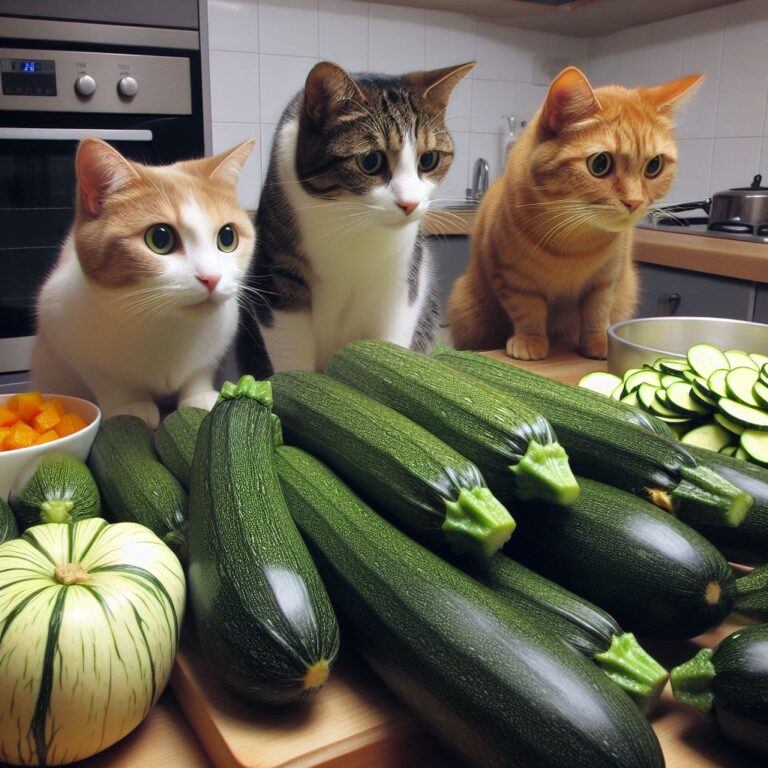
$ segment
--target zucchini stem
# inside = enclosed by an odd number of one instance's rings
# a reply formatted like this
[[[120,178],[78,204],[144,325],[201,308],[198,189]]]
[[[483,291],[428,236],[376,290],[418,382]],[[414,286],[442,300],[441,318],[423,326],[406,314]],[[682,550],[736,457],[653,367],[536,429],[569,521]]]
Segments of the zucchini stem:
[[[579,495],[579,487],[570,467],[567,454],[561,445],[555,442],[544,446],[531,439],[523,457],[518,464],[510,467],[515,476],[516,487],[515,494],[520,499],[539,499],[561,505],[567,505],[573,503]]]
[[[68,523],[72,522],[71,512],[74,507],[74,502],[70,500],[47,500],[40,505],[40,514],[42,523]]]
[[[673,669],[670,674],[673,693],[675,699],[696,708],[706,714],[711,710],[714,700],[712,685],[716,672],[712,659],[713,651],[707,648],[702,650],[687,662]]]
[[[666,685],[669,675],[666,669],[644,650],[631,632],[613,636],[609,649],[594,656],[594,661],[610,679],[627,693],[636,703],[646,715],[653,711]]]
[[[672,491],[671,495],[676,503],[678,517],[685,522],[696,524],[710,524],[731,527],[740,525],[753,502],[752,497],[710,469],[702,466],[694,467],[682,467],[680,471],[683,479]]]
[[[267,407],[271,407],[273,403],[271,382],[264,380],[257,381],[252,375],[243,375],[236,384],[229,381],[224,382],[220,390],[218,401],[244,397],[252,399]]]
[[[762,622],[768,622],[768,565],[763,565],[750,573],[736,580],[736,599],[734,608],[735,612]]]
[[[463,553],[467,552],[479,554],[488,557],[500,549],[509,539],[516,526],[515,521],[505,507],[493,495],[487,487],[476,487],[471,489],[462,488],[456,501],[445,501],[446,515],[442,528],[450,545],[456,552]]]

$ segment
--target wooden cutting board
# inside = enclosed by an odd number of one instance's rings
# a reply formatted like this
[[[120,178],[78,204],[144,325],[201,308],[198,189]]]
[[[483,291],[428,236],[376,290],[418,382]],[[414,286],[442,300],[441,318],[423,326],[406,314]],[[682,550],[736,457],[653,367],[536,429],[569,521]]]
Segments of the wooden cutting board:
[[[448,768],[461,765],[440,750],[439,746],[350,652],[340,661],[321,693],[305,705],[284,709],[269,709],[253,706],[226,691],[211,673],[190,632],[178,656],[171,683],[176,700],[198,736],[215,768],[426,768]],[[653,726],[661,742],[668,768],[766,768],[765,762],[757,761],[719,738],[714,728],[695,713],[675,703],[668,688],[653,718]],[[571,353],[555,351],[546,361],[521,365],[542,374],[573,384],[588,371],[605,370],[605,363],[583,359]],[[728,623],[695,641],[670,644],[644,644],[668,668],[688,659],[699,646],[713,646],[738,626]],[[502,353],[489,353],[504,360]]]

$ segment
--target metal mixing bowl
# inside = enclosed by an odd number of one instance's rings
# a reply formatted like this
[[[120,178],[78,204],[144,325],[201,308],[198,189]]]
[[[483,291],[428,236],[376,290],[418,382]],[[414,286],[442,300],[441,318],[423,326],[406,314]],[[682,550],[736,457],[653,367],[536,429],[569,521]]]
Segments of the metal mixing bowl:
[[[630,320],[614,324],[608,330],[608,370],[617,375],[622,375],[628,368],[639,368],[662,356],[683,358],[689,348],[695,344],[704,342],[723,350],[734,348],[768,355],[768,325],[738,320],[715,318],[666,316]]]

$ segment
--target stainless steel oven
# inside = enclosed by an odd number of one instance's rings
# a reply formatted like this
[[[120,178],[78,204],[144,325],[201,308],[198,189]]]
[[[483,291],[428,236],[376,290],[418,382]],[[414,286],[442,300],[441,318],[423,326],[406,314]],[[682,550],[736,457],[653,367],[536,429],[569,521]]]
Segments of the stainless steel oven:
[[[59,246],[73,220],[75,188],[74,155],[79,140],[87,135],[106,139],[129,157],[148,163],[167,163],[204,154],[203,88],[198,30],[0,16],[0,329],[0,374],[28,369],[34,326],[34,301],[39,285],[56,260]],[[52,4],[71,8],[78,3]]]

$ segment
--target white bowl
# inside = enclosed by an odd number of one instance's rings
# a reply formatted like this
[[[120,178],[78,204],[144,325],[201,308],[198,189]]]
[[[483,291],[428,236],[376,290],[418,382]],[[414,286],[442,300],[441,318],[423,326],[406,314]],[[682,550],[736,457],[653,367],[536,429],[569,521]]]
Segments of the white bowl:
[[[0,452],[0,496],[7,500],[10,489],[18,476],[27,464],[43,454],[56,451],[66,452],[83,461],[87,459],[98,430],[101,418],[101,411],[96,405],[86,400],[74,397],[52,394],[43,394],[44,399],[59,398],[67,412],[74,412],[81,416],[88,424],[85,428],[68,436],[44,444]],[[0,396],[0,406],[4,406],[14,394]]]

